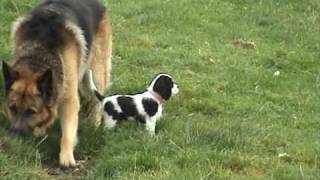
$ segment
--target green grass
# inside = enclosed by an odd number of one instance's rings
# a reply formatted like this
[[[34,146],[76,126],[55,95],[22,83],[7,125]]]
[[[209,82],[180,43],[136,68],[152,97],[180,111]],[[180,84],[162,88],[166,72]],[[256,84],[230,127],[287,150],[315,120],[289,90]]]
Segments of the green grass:
[[[157,72],[168,72],[175,78],[180,87],[181,93],[169,101],[164,108],[164,116],[157,127],[157,136],[153,138],[149,137],[141,125],[127,124],[110,131],[95,130],[87,126],[88,120],[82,115],[79,131],[79,142],[75,153],[76,159],[89,159],[80,173],[72,173],[55,176],[48,175],[47,169],[57,164],[59,148],[59,127],[57,123],[48,139],[40,145],[36,146],[39,140],[32,138],[21,140],[10,140],[4,131],[9,126],[3,115],[0,122],[4,128],[0,130],[0,177],[7,179],[73,178],[78,177],[89,179],[281,179],[320,179],[320,173],[320,31],[320,0],[314,0],[216,0],[152,0],[148,1],[116,0],[109,0],[108,5],[111,13],[114,39],[112,83],[110,93],[130,93],[141,91]],[[0,5],[0,59],[9,60],[11,51],[9,41],[10,24],[15,18],[29,10],[38,0],[1,0]],[[246,39],[255,41],[256,49],[245,49],[231,44],[234,39]],[[288,153],[288,157],[278,158],[279,153]],[[275,71],[280,71],[280,76],[272,76]]]

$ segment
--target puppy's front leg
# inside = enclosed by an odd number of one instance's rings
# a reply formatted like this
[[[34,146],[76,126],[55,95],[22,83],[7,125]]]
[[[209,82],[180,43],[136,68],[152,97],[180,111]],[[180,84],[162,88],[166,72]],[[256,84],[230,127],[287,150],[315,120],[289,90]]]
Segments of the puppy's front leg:
[[[73,153],[74,146],[76,145],[77,137],[78,119],[78,115],[80,107],[79,96],[76,94],[72,96],[65,99],[64,99],[62,107],[62,120],[61,124],[62,128],[61,146],[60,153],[60,165],[66,167],[71,167],[76,166],[76,164]]]
[[[146,129],[152,137],[153,135],[154,137],[155,133],[156,119],[152,118],[148,119],[146,119],[146,125],[145,123]]]

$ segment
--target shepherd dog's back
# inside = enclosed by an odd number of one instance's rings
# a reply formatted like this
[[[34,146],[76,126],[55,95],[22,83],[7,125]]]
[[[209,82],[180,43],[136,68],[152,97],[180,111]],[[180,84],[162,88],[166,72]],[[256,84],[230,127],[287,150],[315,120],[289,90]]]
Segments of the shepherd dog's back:
[[[19,28],[22,32],[19,34],[22,41],[30,40],[33,41],[37,41],[48,48],[52,49],[60,47],[63,41],[62,32],[64,27],[68,26],[68,22],[73,23],[80,28],[83,33],[85,39],[86,47],[89,51],[90,50],[94,34],[97,32],[98,26],[105,11],[105,7],[94,0],[49,0],[44,2],[32,10],[25,18],[22,22],[18,22],[16,26],[18,25],[21,27],[15,27],[15,31]]]

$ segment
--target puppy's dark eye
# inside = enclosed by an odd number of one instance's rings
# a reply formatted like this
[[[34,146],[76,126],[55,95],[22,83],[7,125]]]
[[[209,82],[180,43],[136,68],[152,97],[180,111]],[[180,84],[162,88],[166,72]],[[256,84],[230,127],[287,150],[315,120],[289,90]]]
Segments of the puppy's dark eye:
[[[9,107],[10,111],[13,113],[17,113],[17,107],[14,105],[13,105]]]
[[[36,111],[32,109],[28,109],[25,111],[25,115],[30,116],[34,115],[36,112]]]

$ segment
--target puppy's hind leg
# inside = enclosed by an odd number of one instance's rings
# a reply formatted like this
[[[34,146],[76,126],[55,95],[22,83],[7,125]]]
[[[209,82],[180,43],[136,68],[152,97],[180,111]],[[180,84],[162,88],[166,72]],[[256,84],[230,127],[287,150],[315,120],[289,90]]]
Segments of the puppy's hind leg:
[[[104,124],[105,128],[110,129],[111,129],[116,126],[117,122],[117,121],[112,118],[112,117],[108,115],[104,115]]]

